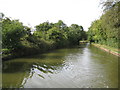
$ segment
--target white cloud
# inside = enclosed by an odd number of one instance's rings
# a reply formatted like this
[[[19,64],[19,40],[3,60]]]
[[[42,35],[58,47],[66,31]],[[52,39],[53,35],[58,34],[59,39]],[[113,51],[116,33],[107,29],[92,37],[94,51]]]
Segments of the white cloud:
[[[31,24],[33,26],[38,25],[40,23],[47,21],[47,20],[51,22],[57,22],[59,20],[63,20],[68,26],[73,23],[81,25],[87,30],[87,29],[90,25],[90,23],[96,19],[101,15],[100,8],[98,8],[99,0],[1,0],[0,3],[0,11],[4,13],[7,17],[11,17],[17,19],[18,19],[26,25]]]

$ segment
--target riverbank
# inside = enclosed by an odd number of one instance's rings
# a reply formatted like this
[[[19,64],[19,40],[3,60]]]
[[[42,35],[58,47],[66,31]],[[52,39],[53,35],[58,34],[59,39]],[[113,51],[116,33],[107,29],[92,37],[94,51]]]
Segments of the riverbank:
[[[120,57],[120,50],[115,48],[110,47],[105,45],[103,45],[92,43],[93,46],[94,44],[94,46],[103,50],[107,52],[117,56]]]
[[[18,51],[11,51],[7,50],[9,51],[6,50],[2,52],[2,60],[5,61],[16,58],[25,57],[29,57],[27,56],[38,54],[38,53],[41,54],[47,52],[51,51],[49,50],[53,50],[56,48],[49,48],[49,46],[46,50],[46,48],[41,49],[39,48],[40,49],[30,48],[25,48]]]
[[[39,49],[31,48],[26,48],[22,49],[19,51],[10,51],[7,49],[3,49],[2,52],[2,60],[5,61],[17,58],[24,57],[28,57],[32,55],[42,54],[48,52],[58,49],[65,48],[72,48],[77,46],[79,45],[68,45],[67,47],[67,45],[63,47],[56,47],[51,45],[51,46],[44,48],[40,49],[39,47]]]
[[[79,41],[79,45],[80,44],[88,43],[88,41],[86,40],[82,41]]]

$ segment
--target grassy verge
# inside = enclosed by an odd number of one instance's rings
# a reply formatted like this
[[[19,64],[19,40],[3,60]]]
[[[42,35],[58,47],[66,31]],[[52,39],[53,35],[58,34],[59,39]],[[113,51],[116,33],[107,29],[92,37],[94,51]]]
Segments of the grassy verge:
[[[120,57],[120,49],[114,48],[109,46],[103,45],[93,43],[91,44],[103,50],[112,54]]]
[[[89,41],[85,40],[81,40],[83,41],[79,41],[79,43],[87,43]]]

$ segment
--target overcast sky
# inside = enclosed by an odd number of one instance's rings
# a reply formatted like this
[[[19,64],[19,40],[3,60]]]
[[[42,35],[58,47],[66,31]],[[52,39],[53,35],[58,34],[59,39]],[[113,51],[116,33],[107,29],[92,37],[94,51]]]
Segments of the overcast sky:
[[[99,18],[102,13],[102,11],[99,6],[99,0],[0,0],[0,12],[4,13],[6,15],[4,16],[11,17],[13,19],[19,19],[24,25],[28,25],[29,23],[33,28],[36,24],[37,25],[48,20],[50,22],[57,22],[59,20],[63,20],[63,22],[67,24],[69,27],[71,24],[75,24],[82,25],[86,31],[89,26],[90,26],[91,22],[98,18]]]

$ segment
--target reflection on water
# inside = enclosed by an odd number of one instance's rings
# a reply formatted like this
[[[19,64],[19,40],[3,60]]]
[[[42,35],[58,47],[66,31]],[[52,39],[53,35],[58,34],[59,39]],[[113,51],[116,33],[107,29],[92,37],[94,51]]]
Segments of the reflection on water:
[[[117,88],[118,86],[118,59],[117,57],[103,51],[93,46],[87,45],[88,46],[82,45],[84,46],[72,48],[60,49],[47,53],[40,55],[31,56],[27,58],[21,58],[3,62],[3,87],[7,88],[7,87],[11,88],[15,87],[28,88]]]

